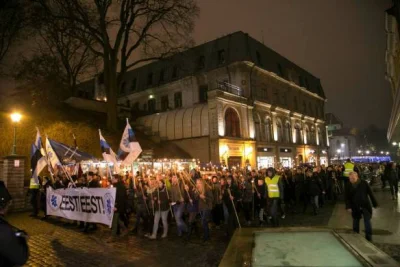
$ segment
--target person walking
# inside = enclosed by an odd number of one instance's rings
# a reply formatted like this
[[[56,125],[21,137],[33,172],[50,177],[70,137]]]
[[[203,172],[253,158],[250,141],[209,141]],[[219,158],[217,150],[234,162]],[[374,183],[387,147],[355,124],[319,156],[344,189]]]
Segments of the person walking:
[[[277,175],[275,169],[271,167],[267,169],[267,178],[266,176],[265,181],[267,192],[267,202],[269,206],[269,217],[271,218],[272,224],[275,228],[279,226],[278,211],[280,201],[283,201],[284,197],[284,191],[283,184],[279,175]]]
[[[178,235],[180,238],[183,234],[188,232],[188,228],[184,221],[183,220],[183,213],[185,208],[185,204],[184,199],[182,192],[184,192],[184,188],[183,187],[179,182],[177,175],[173,175],[172,177],[171,192],[171,198],[172,204],[171,202],[172,208],[174,213],[177,226]]]
[[[395,162],[391,162],[388,166],[388,176],[387,176],[390,187],[390,191],[392,196],[392,200],[397,200],[398,192],[398,172],[397,167]]]
[[[345,202],[347,211],[352,214],[353,222],[353,230],[356,234],[360,232],[360,221],[362,217],[364,221],[365,231],[365,235],[367,240],[372,241],[372,227],[371,223],[372,213],[372,206],[377,209],[378,204],[374,195],[369,185],[366,181],[360,179],[356,172],[351,172],[349,175],[349,182],[345,191]]]
[[[39,206],[40,200],[40,180],[39,176],[37,179],[33,178],[30,179],[29,191],[30,195],[30,203],[32,206],[33,210],[31,215],[29,216],[33,217],[37,217],[39,212],[39,210],[40,204]]]
[[[196,182],[196,192],[198,193],[197,198],[199,205],[198,203],[198,207],[200,214],[201,218],[201,222],[203,229],[203,242],[205,242],[209,240],[210,239],[209,232],[208,222],[210,218],[213,202],[213,195],[212,191],[208,189],[205,185],[205,181],[202,179],[197,179]]]
[[[169,205],[170,205],[167,193],[166,191],[167,189],[163,180],[159,180],[158,183],[158,188],[155,194],[154,198],[156,210],[155,212],[153,230],[152,235],[148,237],[153,240],[157,239],[157,235],[159,224],[160,219],[162,219],[163,229],[163,231],[162,238],[166,238],[168,233],[168,221]]]
[[[321,182],[316,172],[316,169],[314,173],[312,168],[309,168],[306,172],[305,188],[306,190],[306,200],[305,198],[303,213],[305,213],[307,209],[308,204],[311,203],[313,207],[313,214],[316,215],[318,214],[319,206],[319,195],[321,194],[325,194],[322,183]]]

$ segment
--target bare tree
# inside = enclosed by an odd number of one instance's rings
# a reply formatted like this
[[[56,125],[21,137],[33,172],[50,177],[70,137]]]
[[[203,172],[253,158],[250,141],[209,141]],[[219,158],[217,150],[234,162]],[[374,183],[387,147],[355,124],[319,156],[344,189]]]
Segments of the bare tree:
[[[67,33],[79,39],[87,45],[91,51],[103,59],[104,77],[108,106],[108,116],[107,125],[109,129],[113,130],[117,129],[117,93],[127,71],[139,64],[167,57],[190,46],[192,42],[190,35],[194,27],[194,21],[199,11],[195,0],[94,0],[90,1],[84,0],[36,0],[46,11],[49,16],[56,21],[65,21],[74,29]],[[89,34],[94,42],[89,42],[86,38]],[[140,58],[135,57],[139,51],[143,52]]]
[[[16,41],[18,34],[23,26],[24,15],[22,3],[18,0],[4,0],[0,2],[0,64],[11,47],[11,45]]]

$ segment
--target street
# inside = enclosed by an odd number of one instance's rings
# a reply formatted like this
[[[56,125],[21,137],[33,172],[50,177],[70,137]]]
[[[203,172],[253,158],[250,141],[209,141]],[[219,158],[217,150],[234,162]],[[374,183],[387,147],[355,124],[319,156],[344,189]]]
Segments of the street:
[[[177,237],[175,226],[172,226],[167,239],[151,241],[143,237],[131,236],[119,238],[117,242],[109,244],[105,242],[110,235],[110,230],[101,226],[97,232],[86,234],[80,232],[76,226],[66,225],[64,221],[53,218],[48,221],[30,218],[28,213],[11,214],[8,218],[11,223],[18,228],[26,230],[30,236],[29,243],[31,256],[26,266],[139,266],[199,266],[217,266],[222,257],[228,243],[223,231],[214,229],[211,232],[211,242],[206,244],[202,243],[200,238],[194,237],[189,243]],[[376,196],[380,206],[375,212],[372,222],[374,234],[373,238],[374,244],[400,262],[400,230],[398,222],[400,217],[398,202],[390,201],[390,192],[375,188]],[[326,227],[344,230],[350,230],[351,222],[351,216],[346,212],[343,201],[339,201],[336,205],[328,204],[323,207],[319,215],[315,216],[308,214],[288,214],[286,218],[281,221],[283,227],[298,226],[309,226]]]

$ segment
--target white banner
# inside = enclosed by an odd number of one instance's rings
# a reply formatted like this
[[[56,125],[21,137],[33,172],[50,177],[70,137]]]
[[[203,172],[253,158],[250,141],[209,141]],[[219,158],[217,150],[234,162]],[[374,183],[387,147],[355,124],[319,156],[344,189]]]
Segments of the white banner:
[[[116,189],[114,188],[105,189],[101,188],[73,188],[53,190],[50,188],[47,189],[47,214],[49,215],[61,217],[72,220],[104,224],[111,227],[114,211]]]

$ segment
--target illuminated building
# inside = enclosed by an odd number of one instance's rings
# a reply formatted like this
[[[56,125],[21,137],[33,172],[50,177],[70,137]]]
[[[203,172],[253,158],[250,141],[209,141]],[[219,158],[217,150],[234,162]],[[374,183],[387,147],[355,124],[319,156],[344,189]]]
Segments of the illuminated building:
[[[321,157],[326,159],[326,133],[324,117],[324,107],[326,100],[320,80],[243,32],[237,32],[192,48],[162,61],[157,61],[129,71],[121,85],[119,100],[119,113],[122,118],[129,114],[137,129],[162,142],[171,142],[202,162],[222,163],[231,167],[236,166],[266,167],[283,165],[290,166],[304,162],[314,162],[318,164]]]

